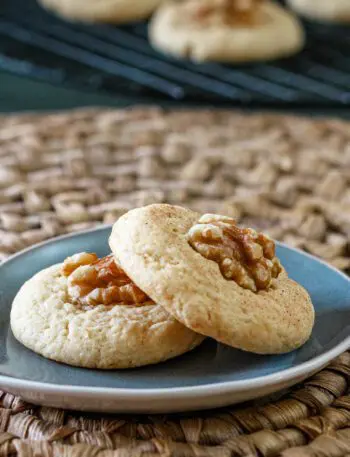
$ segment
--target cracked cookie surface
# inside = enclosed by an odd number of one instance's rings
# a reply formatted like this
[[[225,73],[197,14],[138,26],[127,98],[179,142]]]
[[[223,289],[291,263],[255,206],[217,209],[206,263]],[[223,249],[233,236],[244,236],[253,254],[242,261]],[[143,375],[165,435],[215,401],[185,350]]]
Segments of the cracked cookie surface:
[[[290,351],[304,344],[310,336],[314,321],[314,310],[310,297],[304,288],[289,278],[283,268],[269,289],[255,292],[240,286],[235,282],[224,277],[217,262],[209,260],[194,250],[188,241],[188,232],[198,221],[201,215],[190,210],[176,206],[157,204],[133,210],[121,217],[114,225],[110,239],[110,245],[118,262],[134,282],[149,296],[190,329],[234,347],[258,353],[281,353]]]
[[[300,14],[316,20],[327,21],[339,23],[350,23],[350,2],[347,0],[331,0],[333,1],[325,0],[288,0],[287,2],[290,7]]]
[[[253,0],[242,2],[235,0],[194,0],[184,1],[170,0],[161,4],[155,13],[151,21],[149,31],[151,43],[162,52],[198,61],[214,61],[243,62],[275,59],[293,54],[299,51],[304,45],[304,33],[298,19],[290,12],[279,5],[267,0]],[[248,4],[248,8],[243,5]]]
[[[42,6],[50,10],[71,20],[94,22],[121,23],[143,19],[150,15],[159,4],[161,0],[134,0],[131,2],[128,0],[102,0],[98,1],[82,0],[39,0]]]
[[[188,329],[176,320],[163,308],[149,299],[140,303],[120,302],[111,302],[109,295],[106,304],[88,301],[78,302],[72,299],[69,288],[69,278],[76,271],[87,266],[78,266],[72,261],[65,264],[58,264],[41,271],[23,285],[14,300],[11,313],[11,327],[16,339],[33,351],[49,359],[75,366],[104,369],[129,368],[160,362],[184,353],[192,349],[202,342],[203,337]],[[66,276],[63,272],[66,265],[77,268]],[[104,294],[96,294],[95,298],[104,297]],[[135,295],[133,290],[133,297],[139,298],[140,294]]]

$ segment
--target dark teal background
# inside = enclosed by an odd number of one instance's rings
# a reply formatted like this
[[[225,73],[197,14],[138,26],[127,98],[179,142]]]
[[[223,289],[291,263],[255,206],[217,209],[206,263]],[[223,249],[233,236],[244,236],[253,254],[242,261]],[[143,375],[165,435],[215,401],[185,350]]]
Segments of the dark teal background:
[[[27,110],[48,110],[65,109],[83,106],[105,106],[114,107],[125,106],[135,104],[149,104],[155,102],[151,99],[139,99],[132,95],[110,94],[81,90],[73,88],[53,86],[53,85],[4,72],[0,72],[0,112],[9,112]],[[325,109],[321,110],[310,107],[304,109],[294,110],[294,112],[317,115],[320,114],[345,117],[350,117],[350,107]],[[177,102],[165,101],[161,104],[167,107],[184,106]],[[288,105],[279,109],[278,111],[288,111]],[[201,106],[200,100],[195,106]],[[275,107],[271,107],[272,111],[277,111]]]

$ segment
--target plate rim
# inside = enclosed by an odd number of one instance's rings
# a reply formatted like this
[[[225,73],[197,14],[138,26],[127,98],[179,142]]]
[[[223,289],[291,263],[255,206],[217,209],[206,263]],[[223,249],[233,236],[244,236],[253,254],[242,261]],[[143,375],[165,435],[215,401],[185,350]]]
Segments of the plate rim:
[[[282,382],[288,382],[299,378],[306,377],[310,374],[316,372],[342,353],[350,349],[350,335],[334,347],[322,354],[300,364],[295,367],[287,368],[277,372],[244,380],[224,381],[193,386],[152,388],[143,388],[139,389],[131,388],[80,386],[64,384],[47,383],[16,378],[8,375],[0,374],[0,386],[5,385],[9,388],[39,391],[43,394],[58,394],[62,393],[81,396],[92,394],[97,398],[113,397],[117,396],[126,399],[143,399],[147,400],[154,399],[165,399],[175,393],[182,399],[190,398],[195,394],[202,395],[215,395],[236,392],[241,392],[258,389],[263,386],[269,387]],[[27,253],[58,242],[67,239],[112,228],[113,224],[100,224],[100,225],[80,231],[62,235],[37,243],[14,254],[0,264],[0,272],[3,267],[11,263]],[[314,256],[302,250],[288,245],[279,241],[275,241],[277,245],[295,252],[316,262],[326,267],[344,279],[350,284],[350,277],[325,261]]]

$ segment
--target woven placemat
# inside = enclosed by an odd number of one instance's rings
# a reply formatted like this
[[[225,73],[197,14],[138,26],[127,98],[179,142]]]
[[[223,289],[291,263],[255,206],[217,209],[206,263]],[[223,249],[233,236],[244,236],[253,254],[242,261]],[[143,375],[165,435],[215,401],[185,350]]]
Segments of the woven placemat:
[[[239,222],[262,229],[276,238],[320,256],[344,271],[350,269],[350,123],[342,120],[312,119],[265,114],[246,115],[227,111],[166,111],[156,108],[134,108],[125,110],[88,109],[56,114],[29,114],[0,117],[0,254],[2,259],[32,244],[57,235],[113,221],[130,208],[154,202],[178,203],[203,212],[221,212],[235,217]],[[0,392],[0,456],[90,456],[94,457],[125,456],[267,456],[350,456],[350,398],[347,394],[350,372],[350,353],[345,353],[319,374],[283,395],[242,406],[212,412],[172,416],[111,416],[91,415],[29,405],[17,397]]]

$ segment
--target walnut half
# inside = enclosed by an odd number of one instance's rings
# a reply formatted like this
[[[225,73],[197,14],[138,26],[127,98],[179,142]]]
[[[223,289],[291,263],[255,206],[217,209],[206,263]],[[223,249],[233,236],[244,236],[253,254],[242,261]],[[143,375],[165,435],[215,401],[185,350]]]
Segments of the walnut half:
[[[246,228],[242,229],[236,226],[234,219],[224,216],[206,214],[199,219],[198,223],[191,227],[188,233],[188,241],[192,248],[207,259],[217,262],[224,278],[233,280],[240,286],[255,292],[268,289],[270,286],[273,278],[277,278],[282,270],[279,260],[275,255],[275,244],[269,237],[250,228]]]
[[[61,270],[62,274],[68,278],[68,293],[74,304],[87,306],[127,304],[139,305],[148,302],[152,302],[150,298],[136,286],[120,267],[116,264],[112,255],[99,259],[96,254],[84,253],[79,253],[67,258],[64,262]]]

